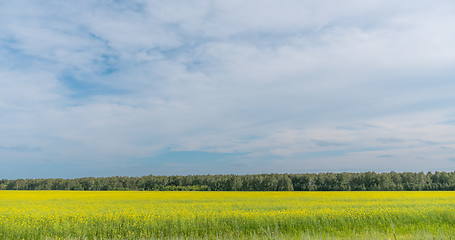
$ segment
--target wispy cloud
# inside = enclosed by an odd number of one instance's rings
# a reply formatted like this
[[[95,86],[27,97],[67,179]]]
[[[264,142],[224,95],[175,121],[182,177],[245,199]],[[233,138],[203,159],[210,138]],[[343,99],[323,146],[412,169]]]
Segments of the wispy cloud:
[[[454,152],[454,97],[455,32],[453,28],[455,4],[450,1],[349,1],[336,5],[331,1],[176,1],[80,1],[76,4],[59,1],[34,2],[19,0],[0,2],[0,147],[0,162],[18,161],[3,173],[13,177],[28,177],[32,171],[27,166],[46,166],[34,176],[78,176],[88,172],[94,175],[122,174],[115,169],[125,169],[124,175],[188,173],[198,172],[190,164],[169,165],[154,160],[165,151],[186,153],[189,160],[194,153],[204,152],[206,167],[199,172],[240,172],[334,170],[414,170],[449,169],[455,166],[450,159]],[[32,146],[40,151],[14,151],[14,146]],[[227,157],[213,165],[218,154]]]

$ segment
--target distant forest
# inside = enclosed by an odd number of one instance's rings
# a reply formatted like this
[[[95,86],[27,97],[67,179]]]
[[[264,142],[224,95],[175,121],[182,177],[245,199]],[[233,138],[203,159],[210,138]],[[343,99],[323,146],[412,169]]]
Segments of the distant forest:
[[[385,191],[446,190],[455,190],[455,172],[442,172],[414,173],[410,172],[398,173],[394,172],[384,173],[366,172],[364,173],[329,173],[307,174],[268,174],[246,175],[200,175],[178,176],[158,176],[128,177],[91,177],[71,179],[34,179],[0,180],[0,190],[86,190],[90,191],[101,190],[129,190],[152,191],[376,191],[380,190]]]

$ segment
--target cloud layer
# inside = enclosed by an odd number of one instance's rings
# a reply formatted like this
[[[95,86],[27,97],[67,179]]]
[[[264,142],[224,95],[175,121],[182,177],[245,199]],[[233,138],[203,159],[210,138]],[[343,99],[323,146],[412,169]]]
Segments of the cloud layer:
[[[455,21],[453,1],[345,1],[341,4],[330,1],[166,1],[80,1],[76,4],[59,1],[19,1],[0,2],[0,160],[3,166],[0,175],[10,178],[23,177],[62,177],[118,175],[334,171],[405,171],[452,170],[455,166],[455,118],[454,97],[455,29],[450,25]]]

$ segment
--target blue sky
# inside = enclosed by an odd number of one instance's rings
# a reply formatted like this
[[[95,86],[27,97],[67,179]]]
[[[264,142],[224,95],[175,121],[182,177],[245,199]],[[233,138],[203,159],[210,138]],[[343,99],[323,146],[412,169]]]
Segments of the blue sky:
[[[215,0],[147,1],[82,0],[76,2],[51,0],[26,1],[0,1],[0,164],[0,178],[108,176],[113,175],[250,173],[277,172],[371,171],[420,171],[451,170],[455,168],[455,54],[454,1],[378,1],[309,1],[303,0],[219,1]]]

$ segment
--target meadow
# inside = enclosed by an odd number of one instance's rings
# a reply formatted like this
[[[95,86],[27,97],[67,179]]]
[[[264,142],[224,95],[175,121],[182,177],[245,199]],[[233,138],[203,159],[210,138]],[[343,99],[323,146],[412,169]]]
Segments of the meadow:
[[[455,192],[178,192],[114,191],[0,191],[0,239],[455,239]]]

